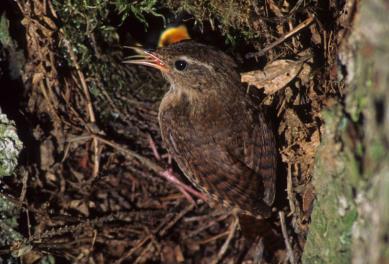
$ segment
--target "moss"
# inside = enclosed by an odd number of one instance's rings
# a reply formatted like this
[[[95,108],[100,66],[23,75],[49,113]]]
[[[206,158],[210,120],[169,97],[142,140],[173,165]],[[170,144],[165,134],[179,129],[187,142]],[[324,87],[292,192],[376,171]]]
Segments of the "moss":
[[[232,0],[227,1],[217,0],[203,0],[193,1],[183,0],[185,1],[168,0],[166,2],[166,6],[178,13],[185,12],[189,13],[196,18],[197,23],[201,24],[207,22],[214,26],[221,25],[218,28],[225,37],[227,43],[234,47],[240,39],[247,41],[259,38],[261,33],[259,26],[257,23],[257,15],[255,11],[261,7],[255,1],[249,0],[238,0],[240,1]]]
[[[0,14],[0,43],[3,48],[7,54],[7,60],[9,60],[8,66],[10,78],[14,79],[19,78],[25,61],[25,59],[22,50],[18,49],[17,45],[10,35],[9,30],[9,21],[5,14]]]
[[[11,46],[13,42],[12,39],[9,34],[9,22],[5,15],[6,14],[2,14],[0,18],[0,44],[1,42],[3,46]]]
[[[147,29],[148,25],[148,24],[145,17],[145,14],[151,14],[155,16],[161,17],[166,24],[165,17],[157,11],[157,0],[148,0],[138,1],[135,3],[129,4],[128,1],[124,0],[115,0],[113,3],[118,13],[121,17],[121,19],[122,23],[125,19],[131,15],[135,16],[136,18],[144,24]]]
[[[341,146],[337,141],[339,131],[345,132],[342,112],[339,106],[333,110],[323,113],[324,119],[326,125],[321,146],[318,152],[315,164],[315,171],[313,183],[317,193],[317,199],[314,210],[312,214],[312,220],[303,258],[304,263],[351,263],[352,228],[357,216],[356,206],[353,201],[353,184],[350,184],[349,180],[346,176],[354,173],[358,175],[358,170],[350,170],[349,168],[354,167],[355,160],[345,152],[341,152]]]

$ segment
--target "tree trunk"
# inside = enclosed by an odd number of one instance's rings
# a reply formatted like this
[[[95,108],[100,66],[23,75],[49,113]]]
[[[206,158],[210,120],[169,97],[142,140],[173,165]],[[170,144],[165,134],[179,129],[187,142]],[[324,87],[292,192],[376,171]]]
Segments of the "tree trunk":
[[[387,203],[389,199],[389,157],[388,153],[389,135],[389,95],[388,91],[389,71],[389,21],[388,16],[389,6],[387,2],[378,0],[360,2],[356,10],[354,25],[348,38],[342,43],[338,58],[342,61],[338,71],[343,73],[347,87],[342,104],[338,103],[323,113],[325,123],[322,142],[316,160],[314,183],[317,194],[317,199],[312,216],[312,221],[303,259],[303,263],[389,263],[389,246],[388,242],[389,226],[389,209]]]

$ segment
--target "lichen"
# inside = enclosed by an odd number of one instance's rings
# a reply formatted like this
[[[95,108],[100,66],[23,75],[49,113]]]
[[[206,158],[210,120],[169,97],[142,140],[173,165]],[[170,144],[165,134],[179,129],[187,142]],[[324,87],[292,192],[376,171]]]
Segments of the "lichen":
[[[14,122],[9,120],[5,114],[2,114],[0,108],[0,177],[12,175],[13,172],[18,162],[18,156],[23,146],[17,135]],[[19,213],[19,209],[8,199],[2,194],[0,188],[0,246],[8,246],[13,242],[22,238],[20,234],[17,230],[18,224],[17,220]]]
[[[23,146],[22,142],[19,139],[16,130],[14,122],[7,119],[6,115],[0,112],[0,177],[8,175],[11,175],[16,166],[18,162],[18,156]]]

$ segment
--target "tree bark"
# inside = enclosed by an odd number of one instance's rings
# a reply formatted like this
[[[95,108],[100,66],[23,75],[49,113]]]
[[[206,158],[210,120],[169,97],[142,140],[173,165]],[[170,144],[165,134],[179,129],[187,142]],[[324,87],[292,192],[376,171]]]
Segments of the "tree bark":
[[[338,68],[346,82],[346,88],[344,99],[323,113],[325,123],[322,142],[316,157],[315,171],[313,180],[317,194],[317,199],[312,216],[312,220],[303,258],[303,263],[389,263],[389,253],[388,237],[389,231],[389,209],[387,203],[389,199],[389,157],[388,153],[389,137],[389,95],[388,91],[389,71],[389,21],[388,16],[389,6],[387,2],[380,0],[372,0],[358,3],[351,33],[341,45],[338,58],[341,62]]]

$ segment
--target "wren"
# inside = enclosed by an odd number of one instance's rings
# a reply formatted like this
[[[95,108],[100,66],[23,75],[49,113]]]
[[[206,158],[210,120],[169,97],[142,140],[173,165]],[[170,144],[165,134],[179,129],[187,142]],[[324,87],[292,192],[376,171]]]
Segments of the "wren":
[[[271,214],[271,209],[275,196],[276,168],[276,146],[273,132],[265,119],[260,107],[248,97],[240,80],[240,76],[237,70],[237,66],[232,58],[223,52],[207,45],[201,44],[191,40],[185,40],[168,46],[159,48],[152,52],[137,48],[133,48],[139,53],[126,63],[146,65],[158,69],[171,85],[169,90],[164,96],[159,108],[159,122],[163,141],[168,151],[176,161],[179,167],[192,184],[220,206],[259,218],[268,218]]]

